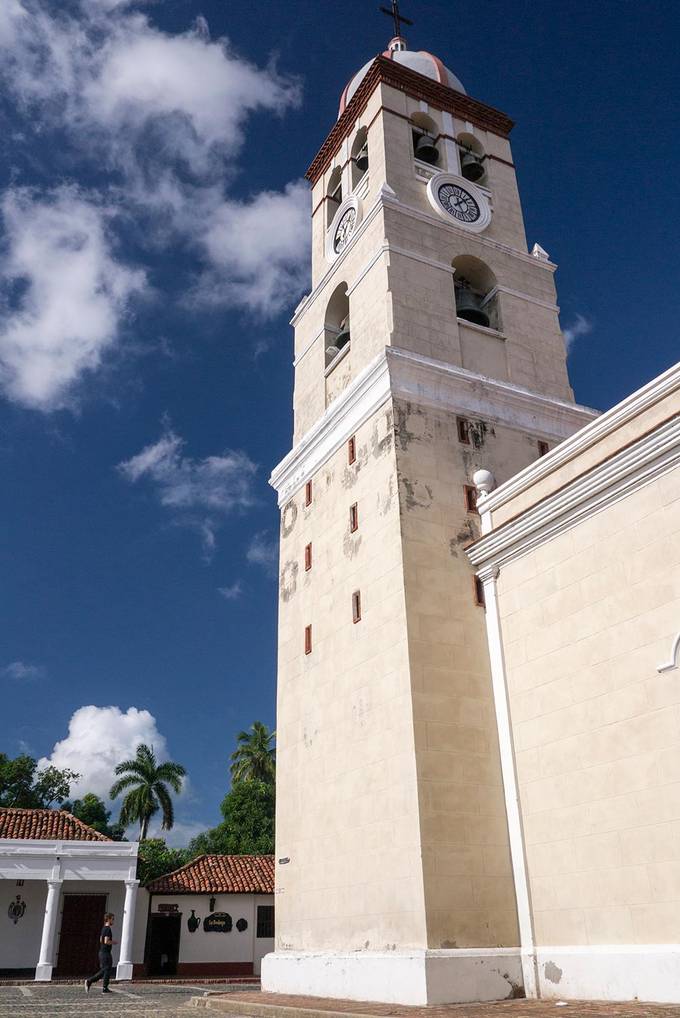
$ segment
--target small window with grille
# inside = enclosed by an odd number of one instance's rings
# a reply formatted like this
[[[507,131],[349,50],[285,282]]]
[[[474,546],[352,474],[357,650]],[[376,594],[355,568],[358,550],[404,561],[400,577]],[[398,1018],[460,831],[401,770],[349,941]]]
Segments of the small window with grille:
[[[305,489],[305,506],[309,506],[312,501],[312,481],[310,480],[306,482]]]
[[[304,565],[305,571],[311,570],[312,566],[312,544],[310,543],[305,546],[304,555]]]
[[[312,628],[311,624],[305,627],[304,636],[304,650],[306,655],[311,654],[312,650]]]
[[[358,504],[354,503],[350,508],[350,532],[356,532],[359,526],[358,513]]]
[[[257,919],[256,938],[274,938],[274,906],[270,905],[257,906]]]
[[[352,595],[352,607],[353,623],[358,623],[361,619],[361,596],[360,591],[355,591]]]
[[[356,440],[354,435],[348,441],[348,461],[351,466],[356,460]]]
[[[465,505],[468,512],[477,513],[477,492],[475,487],[471,485],[465,485],[464,488]]]

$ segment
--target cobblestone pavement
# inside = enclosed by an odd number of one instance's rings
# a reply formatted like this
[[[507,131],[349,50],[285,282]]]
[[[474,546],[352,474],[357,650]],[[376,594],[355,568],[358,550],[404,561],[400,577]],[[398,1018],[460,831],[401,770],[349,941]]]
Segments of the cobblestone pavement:
[[[509,1000],[496,1003],[447,1005],[424,1008],[373,1004],[350,1001],[297,997],[269,993],[235,992],[224,998],[223,1009],[232,1013],[270,1018],[291,1018],[290,1008],[300,1009],[300,1018],[320,1018],[324,1013],[381,1018],[680,1018],[680,1005],[633,1002],[621,1003],[572,1001],[561,1003],[554,1000],[544,1001]],[[213,1007],[219,1002],[215,996]]]
[[[5,1018],[88,1018],[123,1018],[128,1015],[139,1018],[182,1018],[203,1013],[187,1005],[191,997],[202,996],[206,989],[219,990],[221,986],[179,985],[169,986],[128,984],[119,988],[112,984],[110,994],[104,996],[96,984],[87,995],[82,985],[31,984],[27,986],[0,986],[0,1017]]]

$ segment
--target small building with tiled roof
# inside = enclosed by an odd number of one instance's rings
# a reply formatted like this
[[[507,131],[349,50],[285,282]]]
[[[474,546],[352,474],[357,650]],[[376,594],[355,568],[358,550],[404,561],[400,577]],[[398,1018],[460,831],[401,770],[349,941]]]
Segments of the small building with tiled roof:
[[[135,974],[156,975],[245,977],[259,974],[261,958],[274,949],[274,858],[270,855],[203,855],[180,868],[150,882],[146,887],[150,900],[144,964],[135,968]]]
[[[54,973],[59,976],[78,976],[90,973],[96,968],[99,939],[105,911],[116,914],[118,945],[113,948],[117,979],[131,979],[133,968],[133,939],[138,882],[136,876],[138,846],[136,842],[115,842],[63,810],[0,807],[0,886],[2,933],[0,937],[0,975],[31,975],[38,981],[49,981]]]

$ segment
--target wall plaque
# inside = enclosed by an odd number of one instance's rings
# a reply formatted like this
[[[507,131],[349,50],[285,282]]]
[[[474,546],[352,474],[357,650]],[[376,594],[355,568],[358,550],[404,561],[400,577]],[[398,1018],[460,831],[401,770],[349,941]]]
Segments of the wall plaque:
[[[203,919],[203,928],[204,932],[218,932],[227,933],[232,930],[232,918],[227,912],[216,912]]]
[[[157,909],[159,913],[176,913],[178,910],[178,903],[158,903]]]

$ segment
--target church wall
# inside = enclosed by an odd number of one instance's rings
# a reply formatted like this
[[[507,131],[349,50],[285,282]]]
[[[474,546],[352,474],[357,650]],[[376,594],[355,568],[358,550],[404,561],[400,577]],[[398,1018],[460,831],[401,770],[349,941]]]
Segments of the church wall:
[[[312,950],[390,950],[391,946],[426,946],[410,689],[391,404],[387,404],[356,432],[357,462],[350,466],[345,443],[313,477],[313,504],[304,507],[304,490],[297,493],[282,509],[277,740],[277,951]],[[352,622],[352,592],[361,591],[361,622]],[[349,532],[349,507],[358,505],[359,530]],[[312,624],[312,653],[304,654],[304,628]],[[304,547],[312,541],[313,569],[304,570]]]
[[[537,945],[662,945],[680,942],[680,672],[656,670],[667,659],[680,620],[680,470],[676,467],[619,501],[502,567],[498,585],[509,694]]]
[[[464,487],[483,463],[505,479],[537,456],[535,437],[485,421],[479,429],[479,446],[459,443],[455,415],[395,401],[395,427],[414,718],[429,948],[517,946],[518,940],[516,912],[483,610],[474,600],[473,572],[463,550],[479,533],[478,516],[465,510]]]

